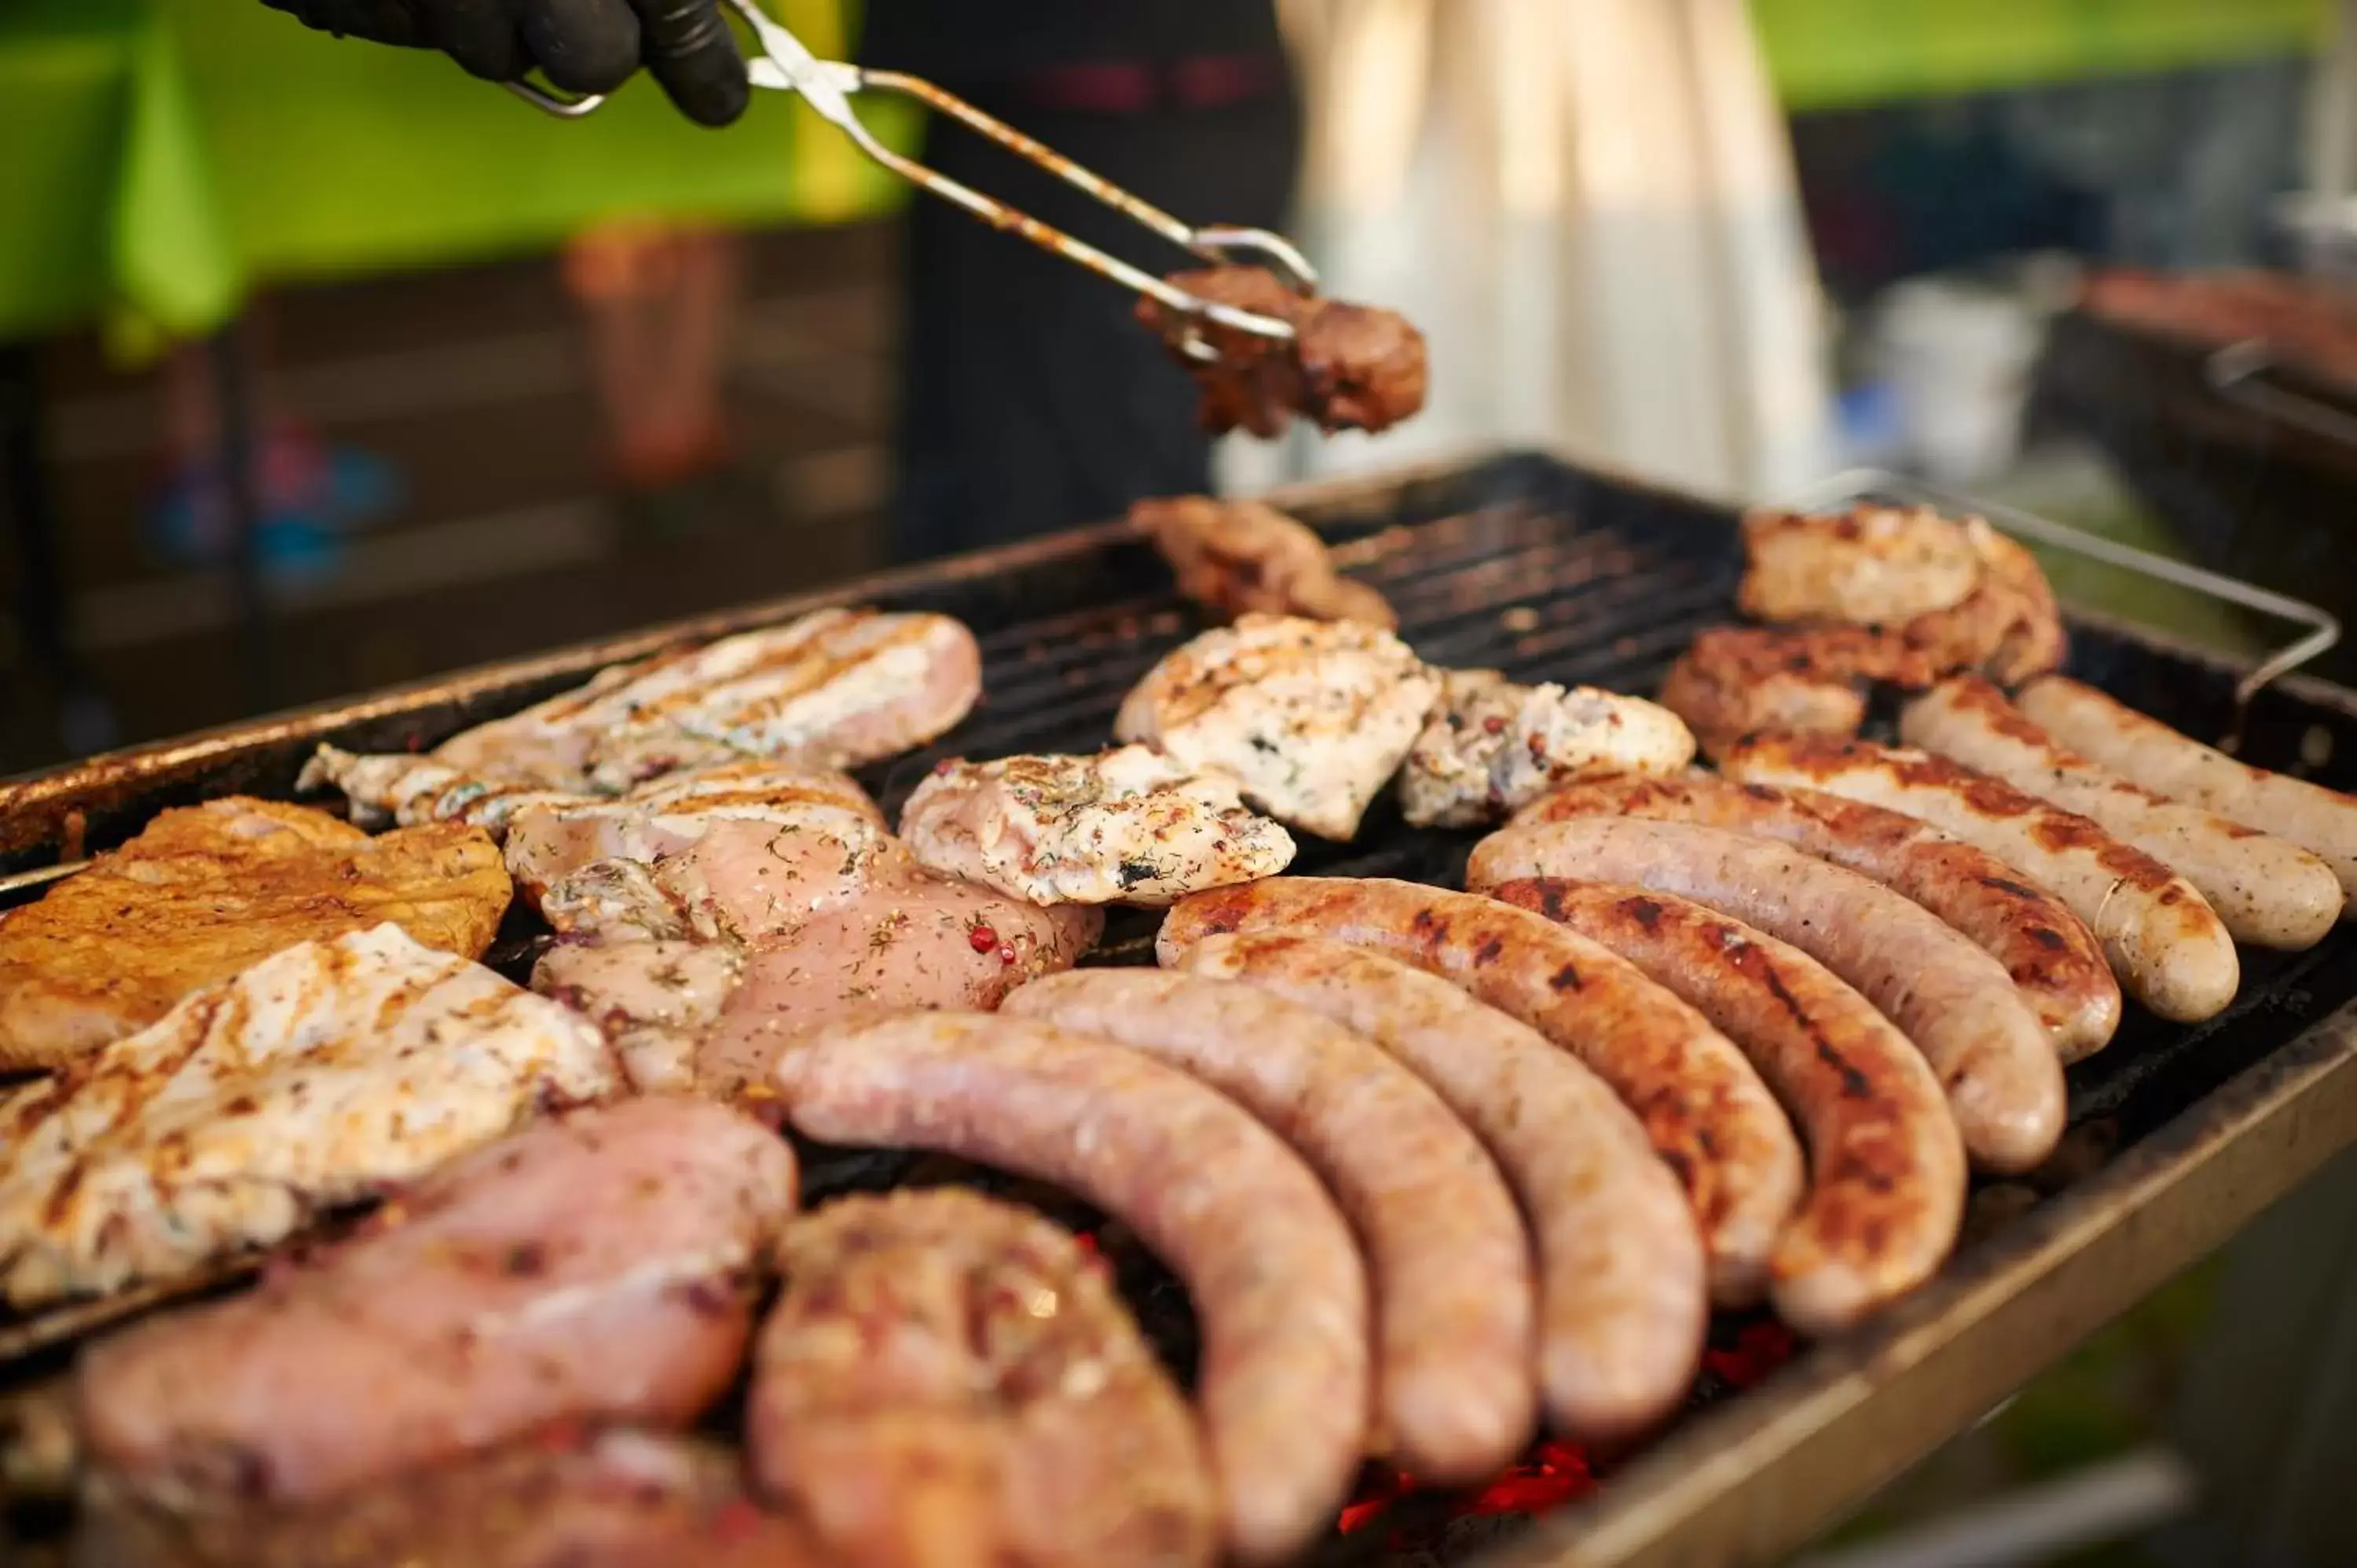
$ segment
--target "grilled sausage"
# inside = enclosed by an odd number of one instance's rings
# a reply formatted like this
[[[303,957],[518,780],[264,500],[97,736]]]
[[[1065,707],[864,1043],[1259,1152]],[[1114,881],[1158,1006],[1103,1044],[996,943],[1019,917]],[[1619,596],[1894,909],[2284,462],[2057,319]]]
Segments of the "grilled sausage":
[[[1917,750],[1792,736],[1747,738],[1721,758],[1721,770],[1743,781],[1811,787],[1913,815],[1982,848],[2061,896],[2093,931],[2126,992],[2157,1015],[2173,1022],[2194,1023],[2218,1014],[2232,1002],[2239,983],[2239,960],[2225,926],[2192,886],[2153,857],[2104,832],[2099,825],[1946,759]]]
[[[2299,845],[2323,858],[2343,886],[2345,900],[2357,898],[2357,798],[2297,779],[2250,766],[2191,739],[2086,685],[2058,675],[2031,682],[2017,697],[2020,711],[2062,745],[2147,789]]]
[[[786,1228],[776,1251],[784,1286],[759,1334],[744,1417],[746,1466],[764,1499],[807,1524],[835,1564],[890,1568],[1018,1565],[1022,1568],[1211,1568],[1219,1554],[1219,1502],[1196,1417],[1094,1255],[1043,1214],[956,1187],[847,1196]]]
[[[1784,1319],[1805,1333],[1823,1334],[1847,1326],[1929,1278],[1953,1247],[1961,1222],[1965,1186],[1965,1155],[1937,1081],[1916,1047],[1859,993],[1799,950],[1685,899],[1629,887],[1552,877],[1504,883],[1492,896],[1562,923],[1618,952],[1689,1002],[1743,1048],[1804,1133],[1812,1161],[1810,1197],[1781,1238],[1771,1266],[1771,1297]]]
[[[2004,964],[2064,1061],[2075,1061],[2109,1043],[2121,1016],[2122,993],[2093,931],[2055,894],[2021,879],[2021,874],[1995,856],[1913,817],[1817,790],[1739,783],[1695,771],[1675,778],[1620,777],[1571,786],[1536,801],[1514,818],[1514,826],[1591,817],[1636,817],[1728,829],[1781,842],[1885,885],[1940,917]]]
[[[1790,942],[1853,984],[1916,1043],[1939,1078],[1968,1153],[1987,1169],[2019,1172],[2041,1161],[2060,1138],[2065,1114],[2061,1069],[2036,1020],[1996,961],[1929,912],[1874,882],[1777,843],[1693,824],[1630,820],[1586,820],[1506,829],[1475,846],[1468,872],[1468,886],[1486,889],[1528,876],[1570,876],[1628,884],[1688,897]]]
[[[1731,1304],[1758,1298],[1776,1234],[1801,1197],[1804,1176],[1798,1144],[1778,1105],[1739,1051],[1691,1008],[1609,950],[1531,914],[1480,897],[1399,881],[1286,876],[1191,896],[1167,916],[1157,944],[1164,963],[1203,937],[1242,931],[1318,935],[1375,949],[1446,976],[1578,1056],[1638,1114],[1655,1148],[1684,1182],[1709,1255],[1714,1295]]]
[[[2205,897],[2236,941],[2295,951],[2313,945],[2331,930],[2346,901],[2330,866],[2305,849],[2132,784],[2090,760],[2058,746],[1987,681],[1975,676],[1951,679],[1909,703],[1901,712],[1900,737],[2093,820],[2116,836],[2170,865]]]
[[[1536,1399],[1530,1367],[1533,1303],[1527,1241],[1512,1199],[1478,1140],[1431,1090],[1372,1043],[1318,1013],[1249,985],[1196,975],[1135,969],[1096,969],[1048,977],[1015,991],[999,1010],[1132,1047],[1201,1079],[1246,1108],[1296,1149],[1324,1179],[1364,1244],[1374,1297],[1376,1412],[1397,1458],[1415,1475],[1448,1483],[1485,1479],[1512,1459],[1531,1432]]]
[[[1691,1381],[1708,1316],[1705,1252],[1682,1188],[1648,1144],[1644,1128],[1598,1077],[1541,1035],[1437,976],[1374,952],[1324,939],[1275,935],[1209,937],[1176,956],[1185,970],[1244,980],[1323,1014],[1378,1044],[1426,1081],[1491,1151],[1528,1215],[1537,1254],[1540,1285],[1539,1380],[1551,1424],[1568,1436],[1609,1439],[1643,1430],[1673,1409]]]
[[[1266,1563],[1295,1552],[1331,1519],[1357,1469],[1369,1416],[1367,1286],[1348,1228],[1315,1176],[1274,1134],[1218,1092],[1132,1049],[1083,1038],[1031,1020],[939,1011],[831,1027],[785,1050],[775,1071],[790,1120],[803,1134],[824,1142],[910,1147],[954,1155],[1063,1186],[1132,1228],[1186,1283],[1204,1334],[1199,1388],[1207,1444],[1222,1490],[1225,1537],[1239,1558]]]

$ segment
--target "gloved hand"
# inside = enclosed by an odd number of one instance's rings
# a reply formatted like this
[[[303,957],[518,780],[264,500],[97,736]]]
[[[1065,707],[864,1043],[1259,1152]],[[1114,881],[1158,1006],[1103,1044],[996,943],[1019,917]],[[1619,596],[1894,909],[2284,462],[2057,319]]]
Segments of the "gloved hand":
[[[745,63],[717,0],[263,0],[316,29],[388,44],[439,49],[476,76],[498,81],[520,78],[536,65],[552,84],[573,93],[600,93],[613,91],[643,64],[683,113],[704,125],[726,125],[742,113],[749,96]]]

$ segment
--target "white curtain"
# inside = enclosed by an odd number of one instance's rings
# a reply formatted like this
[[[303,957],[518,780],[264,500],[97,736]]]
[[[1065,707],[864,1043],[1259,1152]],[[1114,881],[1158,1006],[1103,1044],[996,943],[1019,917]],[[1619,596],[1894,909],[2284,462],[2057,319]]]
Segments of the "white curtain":
[[[1378,467],[1499,443],[1534,444],[1730,499],[1790,490],[1828,467],[1829,421],[1819,306],[1785,135],[1742,0],[1279,0],[1304,80],[1309,130],[1296,232],[1321,268],[1329,294],[1401,308],[1426,330],[1434,352],[1431,399],[1423,415],[1378,438],[1297,436],[1279,446],[1232,442],[1222,454],[1225,481],[1245,489],[1296,477]]]

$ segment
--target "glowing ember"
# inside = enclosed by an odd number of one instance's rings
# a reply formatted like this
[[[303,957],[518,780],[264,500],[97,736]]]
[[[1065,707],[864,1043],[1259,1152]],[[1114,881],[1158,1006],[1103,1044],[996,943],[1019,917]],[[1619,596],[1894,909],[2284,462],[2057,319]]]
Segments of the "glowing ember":
[[[1598,1484],[1595,1461],[1584,1444],[1549,1439],[1539,1442],[1523,1459],[1481,1487],[1459,1498],[1448,1509],[1450,1518],[1507,1515],[1534,1517],[1587,1496]],[[1729,1392],[1752,1386],[1792,1357],[1799,1345],[1794,1336],[1781,1324],[1764,1319],[1742,1325],[1729,1342],[1707,1347],[1702,1359],[1703,1380]],[[1338,1524],[1341,1534],[1352,1534],[1382,1520],[1395,1503],[1422,1489],[1411,1476],[1386,1466],[1373,1467],[1353,1501],[1343,1509]]]

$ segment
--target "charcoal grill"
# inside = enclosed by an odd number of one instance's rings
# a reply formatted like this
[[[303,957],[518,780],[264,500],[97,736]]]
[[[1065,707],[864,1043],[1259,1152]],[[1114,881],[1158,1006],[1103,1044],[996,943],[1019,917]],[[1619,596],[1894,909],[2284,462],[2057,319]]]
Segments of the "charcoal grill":
[[[1317,1566],[1477,1562],[1485,1568],[1624,1568],[1764,1563],[1799,1544],[2208,1250],[2357,1137],[2357,924],[2300,955],[2246,952],[2244,993],[2227,1015],[2189,1030],[2133,1015],[2112,1047],[2071,1070],[2072,1131],[2054,1165],[2025,1181],[1981,1187],[1965,1245],[1936,1282],[1862,1331],[1802,1352],[1747,1391],[1709,1375],[1693,1409],[1645,1451],[1568,1459],[1604,1477],[1593,1494],[1540,1518],[1451,1519],[1466,1498],[1413,1493],[1312,1556]],[[576,683],[594,669],[676,642],[771,623],[829,602],[949,612],[975,628],[985,656],[985,698],[941,744],[871,770],[865,780],[889,811],[942,757],[1095,748],[1128,685],[1198,626],[1149,547],[1111,524],[269,719],[0,783],[0,876],[30,872],[127,837],[158,809],[235,790],[286,797],[303,761],[322,739],[359,751],[414,748]],[[1275,498],[1333,540],[1342,561],[1390,596],[1416,650],[1436,662],[1649,693],[1695,631],[1729,615],[1741,561],[1729,510],[1536,455],[1510,454],[1399,477],[1322,486]],[[2266,686],[2238,714],[2239,667],[2154,632],[2074,614],[2072,671],[2190,734],[2222,736],[2239,720],[2243,756],[2343,789],[2357,788],[2357,693],[2297,676]],[[1475,834],[1409,830],[1385,802],[1353,845],[1306,844],[1297,870],[1458,884]],[[1149,962],[1153,916],[1117,915],[1097,961]],[[1165,1344],[1187,1330],[1167,1286],[1146,1278],[1131,1294]],[[811,1174],[818,1188],[907,1176],[906,1165],[869,1158]],[[1717,1368],[1762,1326],[1738,1318],[1716,1325]],[[0,1381],[59,1365],[59,1342],[0,1370]],[[504,952],[524,961],[531,932],[514,930]]]

